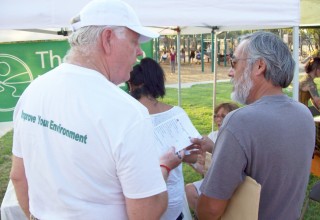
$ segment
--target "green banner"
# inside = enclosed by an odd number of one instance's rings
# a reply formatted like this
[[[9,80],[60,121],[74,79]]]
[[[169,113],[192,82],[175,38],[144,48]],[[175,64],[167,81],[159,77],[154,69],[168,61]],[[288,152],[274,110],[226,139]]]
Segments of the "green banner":
[[[0,44],[0,122],[5,122],[12,121],[13,110],[19,98],[28,85],[37,77],[45,73],[61,64],[64,56],[69,48],[69,43],[65,40],[61,41],[37,41],[13,43]],[[141,47],[144,52],[144,56],[152,57],[152,41],[142,44]]]

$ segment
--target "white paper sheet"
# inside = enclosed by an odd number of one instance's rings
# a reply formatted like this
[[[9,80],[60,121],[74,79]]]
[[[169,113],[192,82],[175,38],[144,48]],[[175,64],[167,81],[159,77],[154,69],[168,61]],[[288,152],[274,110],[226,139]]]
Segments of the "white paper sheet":
[[[165,146],[169,148],[173,146],[176,150],[176,152],[181,150],[191,145],[192,144],[190,140],[192,138],[200,138],[201,136],[194,126],[189,118],[186,114],[180,114],[168,120],[163,122],[155,127],[155,132],[157,141],[158,141],[161,146]]]

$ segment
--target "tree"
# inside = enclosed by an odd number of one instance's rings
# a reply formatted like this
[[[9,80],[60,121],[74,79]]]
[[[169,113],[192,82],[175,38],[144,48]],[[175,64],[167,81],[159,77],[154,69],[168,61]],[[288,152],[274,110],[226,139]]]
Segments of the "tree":
[[[306,29],[307,33],[312,36],[313,36],[314,43],[318,45],[320,45],[320,28],[315,28],[313,29]]]

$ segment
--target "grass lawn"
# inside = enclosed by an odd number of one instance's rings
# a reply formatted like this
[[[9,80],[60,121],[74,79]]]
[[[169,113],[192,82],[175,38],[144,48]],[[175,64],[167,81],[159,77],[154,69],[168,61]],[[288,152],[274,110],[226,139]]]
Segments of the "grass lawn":
[[[181,102],[182,106],[188,114],[195,126],[201,134],[208,134],[212,129],[212,115],[213,111],[212,100],[212,92],[213,94],[212,84],[204,84],[200,85],[196,85],[190,88],[184,88],[181,92]],[[2,201],[7,185],[9,178],[9,174],[11,163],[12,131],[3,136],[0,140],[0,201]],[[218,83],[216,90],[216,102],[218,103],[231,101],[230,97],[231,89],[232,89],[230,83]],[[183,168],[185,183],[189,183],[201,179],[201,176],[197,173],[188,165],[184,164]],[[310,201],[310,204],[305,216],[305,219],[320,219],[320,205]],[[178,95],[177,89],[168,88],[167,93],[163,101],[169,104],[177,105]],[[320,178],[310,175],[310,179],[308,187],[308,191],[315,182],[320,180]],[[291,91],[286,89],[286,93],[290,95]]]

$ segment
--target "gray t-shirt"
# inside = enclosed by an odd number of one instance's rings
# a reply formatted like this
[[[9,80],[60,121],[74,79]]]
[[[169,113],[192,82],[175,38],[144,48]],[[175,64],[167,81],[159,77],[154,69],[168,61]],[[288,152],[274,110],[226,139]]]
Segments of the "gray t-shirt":
[[[313,119],[311,113],[305,106],[298,102],[291,99],[285,95],[278,95],[274,96],[266,96],[252,104],[236,110],[228,114],[223,123],[220,129],[213,156],[213,162],[207,174],[201,187],[202,193],[209,197],[226,200],[230,199],[235,190],[244,180],[245,176],[249,176],[256,180],[262,186],[261,193],[259,211],[259,220],[298,219],[300,215],[300,210],[302,206],[309,175],[311,162],[315,141],[315,128]]]

